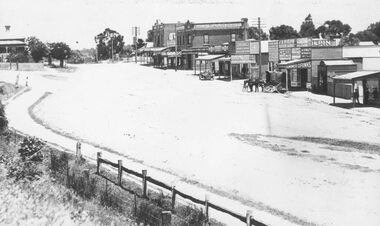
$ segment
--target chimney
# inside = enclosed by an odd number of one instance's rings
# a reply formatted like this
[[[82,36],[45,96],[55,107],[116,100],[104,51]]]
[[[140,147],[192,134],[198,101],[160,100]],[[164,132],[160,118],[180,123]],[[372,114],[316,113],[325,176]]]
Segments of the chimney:
[[[10,27],[12,26],[9,25],[5,25],[5,31],[8,32],[10,31]]]
[[[248,38],[248,29],[249,27],[248,22],[248,18],[242,18],[241,21],[242,21],[243,35],[243,40],[247,40]]]

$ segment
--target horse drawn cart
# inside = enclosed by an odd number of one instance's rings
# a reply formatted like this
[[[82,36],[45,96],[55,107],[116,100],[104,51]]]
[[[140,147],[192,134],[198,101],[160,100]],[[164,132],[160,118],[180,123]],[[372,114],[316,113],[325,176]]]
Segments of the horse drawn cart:
[[[214,73],[213,73],[209,71],[204,71],[206,72],[201,72],[199,75],[199,79],[202,80],[214,80]]]
[[[253,85],[255,88],[256,93],[258,91],[258,87],[261,87],[262,92],[273,93],[282,93],[286,92],[286,89],[284,89],[285,83],[283,73],[279,72],[272,72],[266,71],[266,80],[254,79],[249,79],[245,80],[243,86],[243,90],[248,90],[248,87],[252,93],[253,89]]]

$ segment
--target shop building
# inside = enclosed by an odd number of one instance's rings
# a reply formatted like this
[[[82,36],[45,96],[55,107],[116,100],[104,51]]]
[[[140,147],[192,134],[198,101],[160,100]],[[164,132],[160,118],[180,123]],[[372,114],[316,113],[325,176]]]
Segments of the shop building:
[[[364,46],[360,45],[358,46],[344,46],[343,49],[343,58],[349,59],[355,62],[358,66],[358,70],[380,70],[380,46],[376,45],[366,45]]]
[[[318,69],[319,66],[324,66],[323,61],[330,63],[330,61],[343,60],[343,51],[342,46],[338,46],[336,40],[304,38],[299,38],[295,39],[277,40],[270,41],[268,45],[269,53],[269,70],[279,70],[284,72],[288,82],[287,86],[289,90],[313,90],[313,91],[327,94],[328,90],[328,82],[327,74],[319,74]],[[344,64],[342,65],[334,65],[337,70],[335,74],[330,70],[330,75],[336,75],[341,74],[342,71],[352,71],[352,64]]]
[[[24,51],[26,48],[25,38],[18,35],[11,31],[11,26],[7,25],[6,25],[4,30],[0,33],[0,62],[4,62],[8,59],[7,58],[11,52],[17,52]]]

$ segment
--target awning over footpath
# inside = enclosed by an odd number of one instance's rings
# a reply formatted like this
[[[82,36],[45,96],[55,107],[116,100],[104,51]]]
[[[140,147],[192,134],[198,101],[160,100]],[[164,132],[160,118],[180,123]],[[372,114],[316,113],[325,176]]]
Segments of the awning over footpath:
[[[351,60],[325,60],[321,61],[321,64],[325,66],[342,66],[353,65],[357,65]]]
[[[0,40],[0,46],[25,46],[26,44],[25,42],[18,40]]]
[[[278,66],[276,67],[285,69],[298,68],[311,68],[311,60],[309,59],[296,59],[298,60],[294,60],[283,62],[276,65]]]
[[[195,60],[202,61],[212,61],[217,59],[220,58],[224,57],[226,55],[203,55],[205,56],[200,56],[197,58],[195,58]]]
[[[158,53],[168,50],[173,49],[173,51],[175,47],[174,46],[170,46],[168,47],[148,47],[141,49],[141,52],[145,52]],[[139,50],[140,52],[140,49]]]
[[[333,77],[334,82],[339,83],[349,83],[366,78],[380,78],[380,71],[355,71],[357,72],[353,72],[337,76]]]

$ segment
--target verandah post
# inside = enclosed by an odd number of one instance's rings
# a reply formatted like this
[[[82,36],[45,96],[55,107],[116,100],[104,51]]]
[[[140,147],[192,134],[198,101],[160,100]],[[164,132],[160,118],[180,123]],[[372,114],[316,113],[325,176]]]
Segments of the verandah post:
[[[97,152],[97,169],[96,173],[99,174],[100,174],[99,168],[100,170],[100,164],[101,152]]]
[[[172,197],[171,208],[173,212],[175,208],[175,206],[176,192],[175,187],[176,186],[172,186],[172,195],[171,199]]]
[[[209,196],[207,194],[205,197],[205,212],[206,222],[209,222],[209,203],[208,205],[209,200]]]
[[[142,170],[142,186],[143,192],[142,190],[143,194],[142,193],[143,197],[147,197],[147,182],[146,178],[147,174],[147,170]]]
[[[246,221],[247,225],[246,223],[247,226],[251,226],[251,222],[252,212],[251,210],[248,210],[246,214]]]
[[[119,186],[121,186],[122,176],[122,160],[118,160],[118,182]]]

